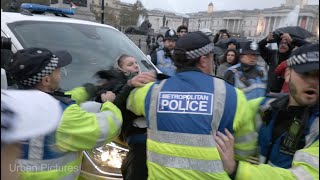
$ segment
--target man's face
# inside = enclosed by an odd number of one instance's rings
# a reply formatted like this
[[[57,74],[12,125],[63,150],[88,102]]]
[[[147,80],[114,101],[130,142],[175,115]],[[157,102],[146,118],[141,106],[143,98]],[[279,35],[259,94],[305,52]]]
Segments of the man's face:
[[[227,33],[222,33],[221,38],[223,39],[227,39],[228,37]]]
[[[289,48],[287,40],[283,39],[283,41],[282,39],[279,45],[279,51],[280,53],[284,53],[288,52]]]
[[[164,39],[164,47],[170,49],[168,50],[173,50],[175,48],[176,42],[175,40],[166,39],[165,41]]]
[[[181,29],[179,33],[178,31],[179,37],[181,37],[187,34],[188,33],[187,29]]]
[[[251,66],[253,66],[257,64],[257,60],[259,58],[257,58],[258,56],[254,54],[244,54],[240,56],[240,59],[241,63]]]
[[[290,100],[289,105],[302,106],[308,106],[316,104],[319,100],[319,70],[307,73],[302,74],[296,73],[293,69],[289,68],[287,68],[285,75],[285,80],[288,84],[289,86]]]
[[[207,63],[205,64],[208,64],[204,67],[203,72],[207,74],[212,75],[214,74],[214,54],[212,53],[208,54],[210,55],[204,56],[202,57],[206,58]]]
[[[58,89],[60,84],[61,79],[61,75],[60,68],[55,69],[52,73],[52,74],[49,75],[49,85],[48,89],[51,91],[54,91]]]

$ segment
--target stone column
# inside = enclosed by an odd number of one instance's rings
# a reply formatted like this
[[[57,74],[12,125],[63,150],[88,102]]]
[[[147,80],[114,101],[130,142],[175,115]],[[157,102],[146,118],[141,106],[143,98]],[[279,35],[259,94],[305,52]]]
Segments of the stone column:
[[[229,21],[229,19],[227,19],[226,27],[224,28],[228,29]]]
[[[233,19],[233,21],[232,32],[234,32],[235,24],[235,19]]]
[[[308,16],[306,16],[306,28],[305,29],[309,31],[308,26],[309,28],[309,23],[310,17]]]
[[[267,27],[265,29],[265,34],[266,36],[269,32],[270,22],[270,17],[266,17],[267,25]]]
[[[239,19],[238,22],[237,33],[240,33],[240,29],[241,19]]]
[[[300,15],[298,18],[298,25],[296,26],[300,26],[301,24],[302,17]]]
[[[276,29],[277,27],[276,28],[276,23],[277,17],[276,16],[272,18],[274,18],[273,28],[272,26],[272,31]]]
[[[310,20],[309,24],[310,22],[310,26],[309,31],[312,32],[313,32],[313,29],[315,18],[314,18],[310,19]]]

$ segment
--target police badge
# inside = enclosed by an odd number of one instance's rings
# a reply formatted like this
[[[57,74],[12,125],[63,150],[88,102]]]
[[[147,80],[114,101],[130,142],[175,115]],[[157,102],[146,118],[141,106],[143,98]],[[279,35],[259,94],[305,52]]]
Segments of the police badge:
[[[170,37],[171,36],[175,36],[173,35],[175,34],[173,30],[171,29],[169,32]]]
[[[250,48],[250,49],[255,50],[259,49],[258,48],[258,46],[257,42],[253,41],[252,43],[251,41]]]

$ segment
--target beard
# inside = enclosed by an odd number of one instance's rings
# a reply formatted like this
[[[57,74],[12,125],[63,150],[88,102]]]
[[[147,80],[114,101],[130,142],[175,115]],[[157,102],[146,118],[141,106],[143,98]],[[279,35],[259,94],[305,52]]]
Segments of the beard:
[[[298,90],[296,85],[291,81],[291,77],[288,84],[289,88],[289,93],[290,95],[295,101],[299,106],[312,106],[318,103],[319,103],[319,98],[316,99],[318,100],[312,101],[304,100],[302,96],[301,95],[299,96]]]

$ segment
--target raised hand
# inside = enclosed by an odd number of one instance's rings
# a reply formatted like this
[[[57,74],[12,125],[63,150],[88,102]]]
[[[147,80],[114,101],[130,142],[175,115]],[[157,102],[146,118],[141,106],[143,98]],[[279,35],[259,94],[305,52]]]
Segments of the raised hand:
[[[115,100],[116,96],[112,91],[108,91],[106,92],[102,94],[101,93],[101,98],[102,102],[108,102],[106,101],[113,102]]]
[[[143,86],[148,83],[150,82],[154,82],[156,80],[156,76],[154,72],[143,72],[139,74],[134,77],[130,80],[128,81],[128,85],[132,87],[139,87]]]
[[[268,36],[267,37],[266,41],[269,42],[273,40],[274,40],[273,32],[269,32]]]

